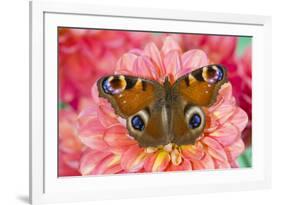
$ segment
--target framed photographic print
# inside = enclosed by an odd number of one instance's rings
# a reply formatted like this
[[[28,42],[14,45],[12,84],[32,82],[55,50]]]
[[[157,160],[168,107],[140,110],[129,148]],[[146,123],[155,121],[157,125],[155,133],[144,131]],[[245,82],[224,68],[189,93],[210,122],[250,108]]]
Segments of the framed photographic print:
[[[270,52],[271,48],[270,17],[244,15],[150,9],[122,8],[113,8],[75,3],[53,3],[40,1],[30,3],[30,109],[30,198],[32,204],[132,197],[153,196],[244,190],[270,187],[271,114],[270,110],[271,92],[270,74],[271,70]]]

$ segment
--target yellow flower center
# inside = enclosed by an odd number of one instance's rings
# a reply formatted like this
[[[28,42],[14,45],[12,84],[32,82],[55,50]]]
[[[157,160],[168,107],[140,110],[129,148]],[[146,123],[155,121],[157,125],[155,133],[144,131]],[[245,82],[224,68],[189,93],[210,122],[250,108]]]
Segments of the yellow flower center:
[[[182,156],[180,146],[177,145],[173,143],[169,143],[169,144],[162,146],[164,145],[162,145],[155,147],[148,147],[144,149],[145,153],[151,153],[163,151],[167,152],[169,154],[172,164],[178,166],[182,161]]]

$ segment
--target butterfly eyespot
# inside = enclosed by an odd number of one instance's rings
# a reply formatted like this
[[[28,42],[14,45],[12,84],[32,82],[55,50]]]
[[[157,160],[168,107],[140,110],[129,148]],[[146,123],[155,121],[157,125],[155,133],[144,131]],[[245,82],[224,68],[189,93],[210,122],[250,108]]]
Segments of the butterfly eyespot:
[[[188,127],[188,128],[193,129],[198,129],[203,127],[205,123],[205,115],[203,111],[200,107],[196,106],[187,106],[185,109],[185,116]]]
[[[192,115],[189,121],[189,128],[193,129],[198,128],[201,124],[201,118],[199,114],[196,113]]]
[[[144,121],[139,115],[135,115],[137,116],[134,116],[131,120],[132,127],[137,130],[142,131],[143,131],[145,127]]]
[[[211,84],[217,83],[217,82],[222,80],[224,76],[224,72],[223,72],[222,68],[218,67],[220,66],[212,65],[214,66],[209,66],[204,68],[202,74],[203,79],[207,82]]]
[[[110,94],[118,94],[122,92],[126,87],[126,81],[124,77],[125,76],[112,76],[103,80],[102,84],[102,88],[105,93]]]

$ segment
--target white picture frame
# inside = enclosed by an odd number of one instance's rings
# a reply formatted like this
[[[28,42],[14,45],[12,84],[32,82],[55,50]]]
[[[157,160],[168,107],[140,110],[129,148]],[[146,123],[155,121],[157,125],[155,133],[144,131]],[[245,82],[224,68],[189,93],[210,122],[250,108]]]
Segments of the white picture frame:
[[[30,203],[39,204],[54,202],[67,202],[151,196],[171,195],[225,191],[235,191],[264,188],[269,188],[271,184],[271,111],[271,99],[271,17],[260,16],[217,13],[148,9],[107,7],[88,4],[36,1],[30,3],[30,127]],[[57,178],[57,171],[57,79],[57,59],[56,55],[57,47],[56,30],[58,26],[63,26],[89,28],[99,28],[134,30],[202,33],[233,35],[242,35],[253,36],[253,79],[253,167],[248,169],[204,171],[199,171],[188,173],[181,172],[169,173],[135,174],[112,176],[77,177]],[[49,138],[44,136],[55,136]]]

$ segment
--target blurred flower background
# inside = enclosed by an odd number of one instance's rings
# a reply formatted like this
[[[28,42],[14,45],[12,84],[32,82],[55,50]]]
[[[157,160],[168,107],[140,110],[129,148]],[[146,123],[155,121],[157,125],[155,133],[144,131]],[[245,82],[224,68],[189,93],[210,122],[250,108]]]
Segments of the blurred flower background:
[[[59,176],[77,176],[79,175],[153,171],[184,170],[201,168],[206,165],[206,168],[251,167],[251,108],[252,91],[251,84],[251,37],[245,37],[183,34],[169,34],[142,32],[135,32],[104,30],[77,29],[59,28],[59,142]],[[97,97],[95,83],[101,76],[116,73],[126,73],[136,61],[135,56],[142,56],[143,52],[153,60],[152,64],[158,68],[165,67],[166,74],[172,74],[175,78],[179,77],[173,74],[172,66],[177,64],[164,65],[161,59],[171,50],[175,51],[168,55],[175,60],[179,53],[186,56],[181,59],[182,74],[193,69],[197,66],[214,63],[223,65],[228,68],[228,75],[231,84],[221,93],[230,93],[234,96],[237,106],[242,108],[248,115],[248,123],[244,125],[245,120],[240,121],[240,128],[247,126],[242,133],[241,141],[237,140],[230,145],[224,142],[217,142],[209,137],[195,146],[200,147],[203,143],[209,147],[208,155],[212,157],[212,166],[206,154],[199,163],[190,158],[203,156],[198,147],[193,157],[191,154],[194,147],[181,148],[183,157],[179,157],[178,149],[173,147],[167,147],[159,149],[141,151],[135,141],[125,137],[128,133],[116,117],[110,105],[102,99]],[[139,66],[147,67],[150,61],[138,61]],[[139,71],[139,75],[145,75],[143,71]],[[157,53],[158,48],[163,49]],[[134,70],[136,75],[139,70]],[[117,125],[108,129],[113,124]],[[155,165],[158,159],[158,166]],[[171,67],[170,71],[166,68]],[[183,65],[187,66],[185,70]]]

